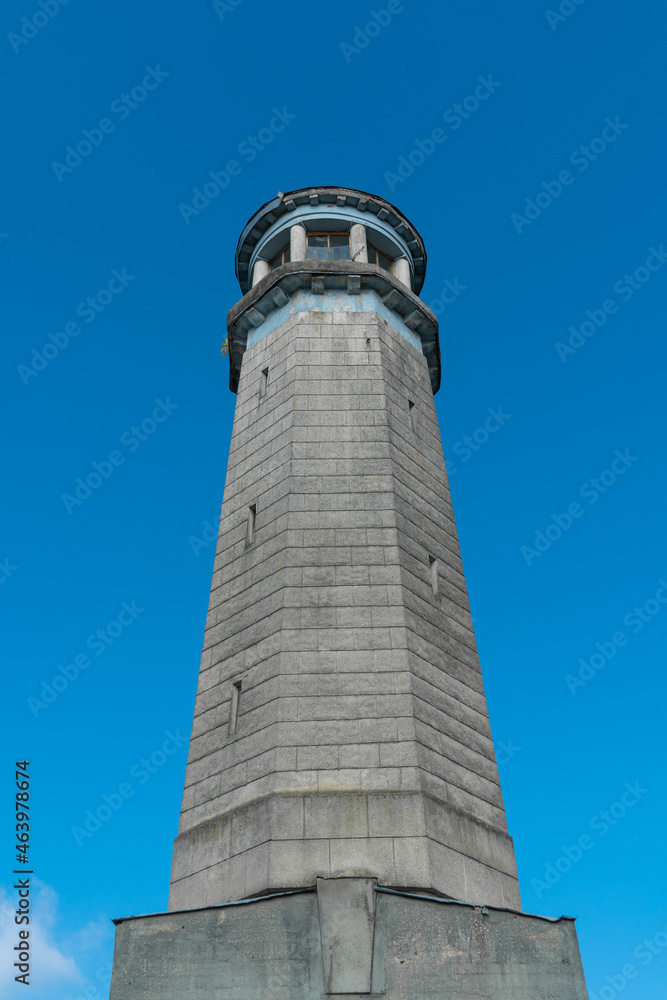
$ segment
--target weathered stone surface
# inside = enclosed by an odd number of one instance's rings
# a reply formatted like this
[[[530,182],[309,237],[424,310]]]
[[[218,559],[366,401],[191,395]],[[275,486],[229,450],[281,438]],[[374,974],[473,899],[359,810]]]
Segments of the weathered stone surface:
[[[218,904],[250,893],[309,885],[317,875],[377,877],[386,885],[432,890],[478,903],[520,906],[512,844],[508,835],[427,362],[420,351],[382,316],[366,313],[297,312],[246,350],[242,365],[178,839],[175,846],[170,909]],[[237,730],[230,729],[232,687],[242,683]],[[250,505],[256,509],[253,543],[247,544]],[[438,561],[438,589],[434,594],[429,564]]]
[[[370,994],[371,987],[375,922],[375,880],[355,878],[317,879],[317,895],[325,990],[326,994]]]
[[[359,944],[356,950],[348,932],[355,921],[341,921],[345,900],[336,913],[336,899],[318,905],[318,892],[307,892],[235,905],[125,919],[118,923],[110,1000],[300,1000],[323,1000],[346,984],[355,988],[345,995],[385,996],[386,1000],[574,1000],[588,1000],[573,921],[569,917],[554,921],[521,913],[375,892],[375,919],[362,907],[357,911]],[[346,961],[350,967],[347,982],[343,979]],[[369,938],[373,945],[370,961]]]

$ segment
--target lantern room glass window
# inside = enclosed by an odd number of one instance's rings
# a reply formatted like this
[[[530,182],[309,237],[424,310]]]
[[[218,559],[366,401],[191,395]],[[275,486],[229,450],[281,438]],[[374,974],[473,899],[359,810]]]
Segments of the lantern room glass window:
[[[269,266],[271,270],[281,266],[286,263],[290,262],[290,245],[288,244],[271,260]]]
[[[333,233],[309,233],[307,239],[307,260],[350,260],[349,233],[331,232]]]
[[[388,272],[392,272],[392,261],[391,259],[369,243],[367,248],[368,256],[368,262],[379,266]]]

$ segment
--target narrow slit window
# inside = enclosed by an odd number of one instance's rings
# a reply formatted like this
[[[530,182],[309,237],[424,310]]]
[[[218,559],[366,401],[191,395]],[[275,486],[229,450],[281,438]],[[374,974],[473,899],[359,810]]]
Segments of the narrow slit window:
[[[253,544],[255,538],[256,516],[256,504],[254,504],[249,507],[248,514],[247,529],[246,542],[246,546],[249,546]]]
[[[418,428],[417,409],[414,402],[410,400],[408,400],[409,413],[410,415],[412,429],[414,434],[417,434]]]
[[[260,399],[264,398],[267,394],[269,377],[269,370],[270,369],[266,368],[262,370],[260,378]]]
[[[242,686],[242,681],[236,681],[232,685],[230,711],[229,730],[231,736],[237,732],[240,706],[240,701]]]
[[[439,571],[438,560],[430,555],[429,560],[431,584],[434,596],[437,596],[439,592]]]

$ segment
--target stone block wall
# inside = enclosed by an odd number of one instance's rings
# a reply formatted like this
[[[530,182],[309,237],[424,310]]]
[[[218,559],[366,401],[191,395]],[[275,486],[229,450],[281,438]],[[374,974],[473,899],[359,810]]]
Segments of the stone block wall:
[[[507,830],[428,369],[423,354],[377,313],[299,312],[246,350],[242,365],[178,838],[175,846],[170,909],[215,904],[276,889],[312,884],[317,876],[354,875],[377,877],[385,885],[432,889],[455,898],[505,905],[520,905],[513,852]],[[235,684],[240,686],[237,723],[231,722]]]

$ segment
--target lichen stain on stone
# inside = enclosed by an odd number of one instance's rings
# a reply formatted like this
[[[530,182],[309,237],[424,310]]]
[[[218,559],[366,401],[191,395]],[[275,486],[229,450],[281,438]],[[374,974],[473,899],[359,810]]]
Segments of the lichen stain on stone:
[[[166,932],[172,933],[183,929],[181,924],[176,920],[166,920],[155,919],[146,921],[145,926],[142,926],[142,932],[153,936],[162,934]]]
[[[441,956],[444,960],[459,959],[464,956],[464,952],[460,949],[455,948],[449,945],[448,945],[443,948],[441,952]]]
[[[554,942],[559,940],[559,934],[555,927],[547,927],[544,931],[531,934],[528,935],[528,939],[534,941],[550,941]]]

